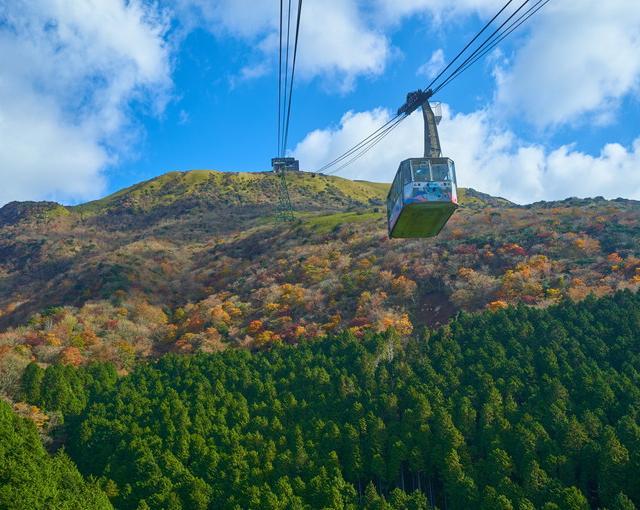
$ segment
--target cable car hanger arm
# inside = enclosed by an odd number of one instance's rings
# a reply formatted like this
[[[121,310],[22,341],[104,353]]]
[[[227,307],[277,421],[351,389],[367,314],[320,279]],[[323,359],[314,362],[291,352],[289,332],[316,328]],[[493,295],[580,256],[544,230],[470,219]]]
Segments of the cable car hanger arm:
[[[411,92],[407,94],[406,102],[396,111],[398,116],[404,115],[405,117],[408,116],[424,104],[433,96],[433,92],[431,89],[425,90],[418,89],[418,90]]]

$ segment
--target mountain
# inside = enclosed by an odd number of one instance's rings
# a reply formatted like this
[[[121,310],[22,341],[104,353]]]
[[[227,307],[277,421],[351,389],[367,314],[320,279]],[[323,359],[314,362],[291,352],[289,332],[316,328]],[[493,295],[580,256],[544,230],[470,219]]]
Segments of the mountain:
[[[451,509],[634,510],[640,503],[640,487],[637,476],[640,465],[640,385],[640,295],[624,291],[605,298],[566,302],[545,309],[523,306],[476,314],[461,314],[444,327],[405,339],[389,333],[366,333],[361,339],[345,333],[293,346],[276,346],[261,353],[232,348],[220,353],[164,356],[153,362],[138,364],[129,374],[118,377],[112,365],[94,363],[76,368],[67,365],[27,366],[21,390],[30,405],[64,415],[65,448],[86,480],[97,480],[116,509],[283,509],[420,510]]]
[[[8,468],[0,468],[0,502],[22,508],[171,508],[335,508],[366,509],[501,508],[634,509],[640,502],[635,476],[640,465],[639,391],[640,271],[640,203],[628,200],[576,199],[520,205],[470,189],[460,190],[461,206],[438,238],[408,240],[388,239],[384,204],[388,185],[301,173],[287,176],[296,215],[294,223],[276,223],[277,183],[272,173],[240,174],[200,171],[169,173],[94,202],[70,207],[51,202],[13,202],[0,209],[0,386],[0,426]]]
[[[292,343],[346,329],[356,335],[393,328],[405,335],[422,328],[442,325],[460,310],[498,309],[517,302],[545,307],[566,298],[579,300],[592,293],[600,297],[621,289],[637,289],[640,282],[640,203],[626,200],[574,199],[521,206],[470,189],[461,191],[461,206],[442,233],[434,239],[392,240],[387,238],[384,200],[388,185],[303,173],[289,173],[288,182],[297,220],[291,225],[274,221],[277,192],[273,173],[173,172],[123,190],[98,201],[68,208],[51,202],[6,204],[0,213],[0,347],[20,360],[81,362],[94,359],[111,360],[124,369],[138,358],[170,351],[191,352],[223,349],[234,345],[259,348],[281,341]]]

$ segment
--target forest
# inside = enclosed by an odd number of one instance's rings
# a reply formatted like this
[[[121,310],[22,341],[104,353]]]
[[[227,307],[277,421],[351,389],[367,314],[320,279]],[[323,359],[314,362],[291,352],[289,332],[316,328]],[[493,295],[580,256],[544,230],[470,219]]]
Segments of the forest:
[[[63,443],[65,450],[41,464],[36,479],[47,481],[42,490],[55,491],[56,479],[50,472],[72,471],[67,454],[82,474],[62,478],[82,490],[93,490],[94,508],[108,508],[104,496],[118,509],[419,509],[588,509],[631,510],[640,504],[640,296],[627,290],[600,299],[590,296],[578,303],[567,300],[543,309],[520,305],[474,314],[461,312],[449,324],[405,337],[391,329],[383,333],[369,332],[357,337],[352,330],[295,345],[276,345],[259,352],[237,349],[187,356],[172,354],[137,364],[127,375],[120,375],[112,363],[28,365],[19,384],[20,399],[50,416],[59,416],[57,426],[48,430],[53,442]],[[39,460],[44,456],[33,426],[20,418],[7,418],[8,406],[2,405],[2,452],[6,459],[7,420],[20,422],[22,443],[27,442]],[[19,482],[2,461],[0,504],[18,490]]]
[[[345,329],[357,337],[393,329],[403,337],[445,324],[459,311],[494,310],[521,303],[544,308],[566,299],[578,301],[591,294],[602,297],[624,289],[640,289],[640,203],[628,200],[574,199],[521,206],[469,189],[461,190],[461,205],[439,237],[427,240],[388,240],[383,203],[388,185],[299,172],[291,176],[291,198],[296,208],[296,222],[286,226],[273,221],[273,179],[269,173],[200,172],[169,173],[95,202],[72,207],[43,203],[12,203],[0,209],[0,393],[14,395],[22,372],[28,363],[81,365],[106,360],[125,373],[141,361],[171,352],[183,354],[208,353],[233,348],[257,350],[334,336]]]
[[[41,442],[36,426],[32,421],[16,415],[7,403],[0,401],[0,508],[4,509],[21,510],[46,509],[75,510],[81,508],[89,510],[105,510],[113,508],[106,495],[95,482],[87,483],[82,477],[74,464],[62,450],[50,457]]]

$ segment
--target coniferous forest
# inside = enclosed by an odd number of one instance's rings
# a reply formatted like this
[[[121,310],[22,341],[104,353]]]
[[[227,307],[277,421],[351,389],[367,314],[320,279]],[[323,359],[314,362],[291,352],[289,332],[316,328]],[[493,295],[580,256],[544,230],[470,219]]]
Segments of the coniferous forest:
[[[461,313],[447,325],[403,340],[392,332],[355,337],[349,333],[256,353],[240,350],[190,356],[169,355],[136,366],[128,375],[120,376],[111,364],[28,366],[21,380],[22,399],[50,413],[63,413],[57,439],[67,451],[47,458],[31,426],[1,408],[0,507],[8,509],[7,500],[22,498],[21,480],[30,479],[33,488],[57,503],[50,508],[72,508],[72,498],[84,497],[84,508],[108,508],[105,496],[119,509],[258,509],[330,508],[335,509],[593,509],[626,510],[640,506],[640,295],[625,291],[605,298],[563,303],[543,310],[522,305],[480,314]],[[27,446],[36,458],[24,464],[20,456]],[[78,475],[66,456],[74,460],[84,479]]]

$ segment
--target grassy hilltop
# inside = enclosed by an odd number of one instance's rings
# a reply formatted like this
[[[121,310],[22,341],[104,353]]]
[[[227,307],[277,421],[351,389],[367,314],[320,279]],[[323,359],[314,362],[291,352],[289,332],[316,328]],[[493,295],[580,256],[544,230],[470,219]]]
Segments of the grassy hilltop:
[[[30,357],[49,362],[69,356],[76,360],[105,359],[127,367],[137,358],[169,351],[194,352],[240,345],[258,349],[279,341],[294,342],[349,328],[355,334],[394,328],[403,334],[444,323],[459,310],[497,309],[517,302],[544,307],[566,298],[580,300],[589,294],[606,295],[620,289],[636,289],[640,283],[640,203],[625,200],[575,199],[522,206],[472,190],[461,190],[461,207],[438,238],[422,240],[388,240],[386,233],[384,201],[388,185],[303,173],[290,173],[288,181],[297,221],[286,225],[275,223],[276,181],[272,173],[172,172],[83,205],[68,207],[53,203],[10,203],[0,209],[0,324],[4,346],[22,361]]]

